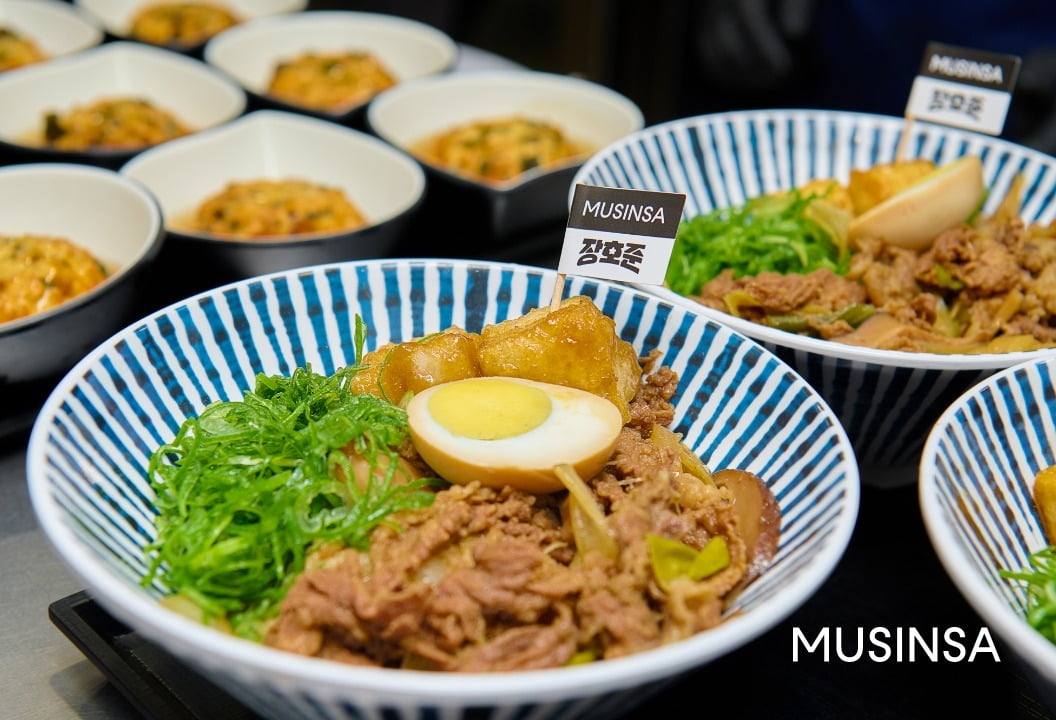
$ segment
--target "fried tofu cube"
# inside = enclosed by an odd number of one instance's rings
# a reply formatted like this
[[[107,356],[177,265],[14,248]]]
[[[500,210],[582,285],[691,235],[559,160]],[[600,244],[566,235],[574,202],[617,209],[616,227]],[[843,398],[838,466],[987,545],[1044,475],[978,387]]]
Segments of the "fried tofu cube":
[[[1036,476],[1033,491],[1033,499],[1048,543],[1056,546],[1056,466],[1051,466],[1040,471]]]
[[[630,418],[629,403],[638,390],[642,371],[636,351],[616,333],[614,321],[599,310],[590,298],[579,296],[565,299],[558,308],[552,310],[549,306],[535,309],[523,316],[484,328],[481,333],[480,368],[485,376],[511,376],[582,389],[610,400],[619,408],[626,423]]]
[[[860,215],[920,180],[935,169],[935,165],[932,161],[924,159],[914,159],[891,164],[878,164],[866,170],[852,170],[847,190],[853,205],[855,215]]]
[[[847,188],[833,179],[814,179],[799,188],[800,195],[804,197],[811,195],[815,195],[850,213],[854,212],[853,203]]]
[[[451,328],[442,332],[416,340],[384,346],[364,355],[363,362],[367,367],[352,378],[351,389],[354,393],[371,393],[399,404],[407,393],[417,393],[435,384],[481,376],[478,354],[480,336],[457,328]]]

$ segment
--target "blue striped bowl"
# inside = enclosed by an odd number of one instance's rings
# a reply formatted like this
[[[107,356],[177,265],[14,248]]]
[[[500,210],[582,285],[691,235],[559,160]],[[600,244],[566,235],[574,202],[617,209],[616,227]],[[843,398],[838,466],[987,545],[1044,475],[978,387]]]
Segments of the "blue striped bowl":
[[[582,166],[575,177],[575,183],[686,193],[685,218],[718,208],[741,203],[757,195],[798,186],[814,178],[837,178],[846,182],[852,168],[864,168],[893,159],[905,125],[901,118],[856,113],[813,110],[766,110],[719,114],[683,119],[647,128],[603,149]],[[1042,352],[957,356],[873,350],[804,337],[763,326],[703,307],[662,287],[642,287],[674,304],[693,305],[706,315],[757,340],[787,362],[822,394],[846,427],[862,467],[863,481],[876,485],[912,482],[924,438],[941,411],[970,386],[996,371]],[[1018,171],[1026,176],[1022,217],[1028,221],[1052,221],[1056,214],[1056,159],[1004,141],[950,128],[917,122],[912,125],[904,157],[922,157],[943,165],[965,154],[979,154],[990,191],[985,211],[992,211],[1005,194]]]
[[[1031,496],[1034,478],[1038,471],[1056,463],[1056,358],[1038,358],[997,373],[967,392],[942,414],[925,443],[920,466],[919,495],[923,518],[936,553],[956,586],[988,625],[1024,662],[1031,678],[1056,713],[1056,647],[1024,621],[1026,594],[1020,582],[999,577],[1000,570],[1018,571],[1028,567],[1028,556],[1047,545]]]
[[[196,666],[262,715],[279,718],[545,718],[612,717],[682,673],[716,659],[771,628],[809,598],[833,569],[849,540],[858,509],[859,479],[852,449],[835,415],[803,380],[764,348],[707,318],[625,286],[570,277],[567,292],[591,296],[639,351],[659,347],[664,361],[680,374],[675,427],[713,468],[739,467],[756,473],[768,481],[783,511],[781,544],[773,566],[731,604],[725,624],[687,640],[626,658],[546,671],[460,676],[358,667],[284,653],[219,633],[166,610],[157,603],[165,588],[138,586],[146,566],[141,549],[154,538],[152,494],[144,475],[150,451],[172,437],[181,421],[212,401],[239,397],[257,373],[287,373],[306,363],[327,373],[354,360],[351,317],[358,312],[370,328],[369,347],[439,331],[453,324],[473,330],[549,303],[556,277],[553,272],[513,265],[426,260],[376,260],[312,267],[246,280],[205,293],[163,310],[120,332],[86,357],[58,385],[36,421],[28,448],[28,480],[33,504],[46,537],[93,596],[119,619]]]

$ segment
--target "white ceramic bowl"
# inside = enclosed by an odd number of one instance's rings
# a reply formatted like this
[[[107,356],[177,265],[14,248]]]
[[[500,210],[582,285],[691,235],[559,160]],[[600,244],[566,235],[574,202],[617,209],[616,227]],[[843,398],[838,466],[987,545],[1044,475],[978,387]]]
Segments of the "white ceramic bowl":
[[[245,107],[245,93],[233,83],[201,62],[169,51],[136,43],[115,42],[106,44],[66,57],[0,75],[0,142],[10,151],[30,160],[76,160],[117,166],[139,151],[133,150],[71,152],[33,145],[30,138],[41,129],[46,112],[65,111],[75,106],[118,96],[140,97],[172,113],[195,131],[217,126],[240,115]]]
[[[154,198],[138,183],[108,170],[77,165],[41,163],[0,168],[0,235],[30,234],[63,237],[91,252],[110,271],[107,279],[93,289],[50,310],[13,321],[0,322],[0,395],[4,385],[43,379],[66,372],[80,358],[132,318],[144,273],[159,253],[163,235],[161,215]]]
[[[141,320],[104,343],[58,383],[38,418],[29,443],[27,475],[32,501],[44,534],[94,598],[132,628],[193,664],[260,714],[274,718],[554,718],[612,717],[686,670],[715,660],[763,633],[805,602],[827,577],[845,549],[856,519],[859,495],[857,469],[847,437],[830,410],[798,375],[758,345],[706,318],[624,286],[569,277],[568,293],[591,295],[636,349],[661,348],[663,362],[681,374],[674,426],[716,468],[736,466],[756,472],[769,483],[783,512],[782,539],[773,565],[734,601],[723,624],[682,641],[627,657],[552,670],[460,675],[360,667],[285,653],[217,632],[165,609],[157,603],[163,588],[138,584],[146,569],[142,548],[153,538],[153,495],[144,475],[149,453],[212,400],[239,397],[258,372],[287,374],[306,363],[323,373],[355,361],[349,318],[358,313],[369,327],[368,346],[416,337],[456,325],[473,330],[549,303],[556,277],[552,271],[513,265],[433,260],[376,260],[321,266],[248,280],[192,298]]]
[[[689,218],[716,208],[739,204],[760,194],[798,186],[814,178],[837,178],[846,182],[851,170],[893,160],[904,125],[902,118],[817,110],[763,110],[720,114],[682,119],[651,127],[616,142],[592,157],[576,174],[575,183],[679,192],[688,195],[683,216]],[[999,369],[1025,360],[1033,354],[1050,352],[962,355],[899,352],[856,347],[788,333],[706,308],[665,288],[652,285],[646,289],[673,303],[691,306],[757,340],[783,358],[820,391],[848,429],[866,481],[877,486],[913,483],[924,437],[943,409],[971,385]],[[984,212],[993,211],[1018,171],[1027,176],[1022,218],[1046,222],[1056,217],[1056,158],[994,138],[917,121],[912,127],[905,157],[929,158],[943,165],[965,154],[979,154],[990,193]]]
[[[277,65],[308,51],[324,52],[359,51],[372,53],[399,83],[448,71],[455,65],[458,50],[453,40],[440,30],[418,21],[387,14],[346,11],[312,11],[256,20],[227,30],[208,42],[203,53],[206,61],[232,78],[261,103],[288,110],[306,113],[342,122],[360,121],[365,103],[333,112],[311,109],[281,101],[269,96],[268,87]]]
[[[0,27],[6,27],[33,40],[43,54],[49,59],[71,54],[98,45],[103,39],[103,31],[91,16],[66,3],[55,0],[0,0]]]
[[[1035,476],[1040,469],[1056,464],[1056,358],[1037,358],[995,374],[969,390],[941,415],[927,439],[921,459],[919,493],[923,518],[933,547],[953,582],[990,629],[1023,661],[1029,676],[1050,708],[1056,712],[1056,644],[1051,643],[1024,620],[1027,598],[1023,583],[999,576],[1002,570],[1018,572],[1028,567],[1028,555],[1048,546],[1031,497]]]
[[[280,111],[260,110],[215,129],[167,143],[139,154],[121,169],[121,174],[142,182],[160,202],[169,236],[163,260],[178,288],[175,296],[182,297],[208,287],[277,270],[336,261],[387,256],[400,241],[410,219],[418,209],[425,190],[425,175],[413,160],[370,135],[318,119]],[[370,224],[352,231],[252,240],[227,239],[183,228],[177,220],[193,214],[200,203],[232,182],[261,179],[300,179],[340,189],[362,212]]]
[[[552,124],[573,140],[599,150],[643,127],[643,114],[631,100],[602,85],[574,77],[524,70],[460,72],[423,79],[394,88],[377,97],[367,108],[368,129],[404,151],[423,139],[460,125],[507,116],[527,117]],[[501,184],[472,180],[424,162],[430,181],[430,202],[437,211],[446,210],[468,235],[476,234],[491,240],[504,238],[567,219],[566,195],[572,178],[583,158],[556,167],[531,169],[513,180]]]
[[[109,34],[117,38],[134,40],[130,35],[132,22],[136,14],[145,7],[159,4],[165,0],[74,0],[74,3],[96,18]],[[301,10],[307,5],[307,0],[208,0],[227,9],[241,22],[276,14],[293,12]],[[189,51],[200,50],[204,42],[195,46],[179,47],[180,50]]]

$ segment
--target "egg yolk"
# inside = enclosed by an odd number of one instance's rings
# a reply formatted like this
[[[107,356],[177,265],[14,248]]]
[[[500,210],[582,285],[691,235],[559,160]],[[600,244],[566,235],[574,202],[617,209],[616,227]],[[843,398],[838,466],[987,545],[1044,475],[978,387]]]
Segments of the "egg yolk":
[[[552,404],[548,395],[540,389],[495,378],[488,378],[472,383],[450,383],[438,387],[428,402],[429,412],[438,423],[454,435],[481,440],[496,440],[521,435],[541,425],[551,414]]]

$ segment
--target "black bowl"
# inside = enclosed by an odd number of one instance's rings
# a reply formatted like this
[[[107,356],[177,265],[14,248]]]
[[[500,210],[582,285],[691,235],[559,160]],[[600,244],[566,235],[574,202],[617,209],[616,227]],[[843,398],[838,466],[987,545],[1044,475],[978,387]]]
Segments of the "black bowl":
[[[217,285],[270,272],[328,262],[389,256],[400,242],[425,193],[425,177],[419,166],[410,158],[366,133],[301,115],[261,109],[225,126],[161,145],[138,156],[123,167],[120,173],[143,183],[160,202],[169,238],[160,265],[165,267],[170,300]],[[250,240],[231,239],[189,229],[180,219],[190,216],[207,197],[223,189],[230,182],[262,179],[298,179],[338,188],[362,211],[370,224],[359,229],[328,234],[300,235]]]
[[[147,6],[159,4],[159,0],[74,0],[75,5],[80,8],[104,29],[109,39],[143,42],[130,34],[133,20],[137,12]],[[260,17],[303,10],[307,4],[307,0],[224,0],[223,5],[242,23]],[[201,59],[207,39],[199,42],[188,44],[170,43],[158,47]]]
[[[42,145],[33,137],[40,133],[47,113],[66,111],[73,107],[100,100],[127,97],[141,98],[171,113],[194,131],[217,126],[243,114],[246,102],[245,94],[238,86],[202,62],[161,49],[137,43],[116,42],[103,45],[72,55],[0,75],[0,147],[10,159],[20,162],[71,162],[92,164],[115,169],[144,148],[68,151]]]
[[[375,56],[399,84],[413,79],[445,73],[454,67],[459,50],[452,39],[436,28],[411,19],[384,14],[347,11],[311,11],[257,19],[225,31],[207,43],[204,53],[205,61],[237,82],[249,95],[252,107],[296,112],[362,129],[369,98],[355,105],[329,111],[284,101],[269,95],[268,86],[278,63],[292,59],[305,52],[367,52]]]
[[[408,152],[418,142],[454,127],[496,118],[515,116],[543,121],[562,130],[566,136],[591,150],[599,149],[643,127],[643,114],[631,100],[597,83],[565,76],[522,70],[502,70],[454,73],[407,82],[379,95],[367,108],[368,129],[391,144]],[[586,158],[586,154],[561,165],[534,168],[507,182],[495,183],[462,176],[422,161],[430,180],[429,197],[421,218],[437,224],[455,223],[466,243],[465,252],[485,251],[533,231],[567,221],[569,188],[575,172]]]
[[[22,165],[0,169],[0,233],[11,235],[31,234],[63,237],[90,251],[108,269],[108,278],[95,288],[48,311],[0,324],[0,387],[37,381],[65,372],[86,353],[137,315],[146,271],[157,258],[164,236],[160,209],[151,195],[136,181],[104,169],[76,165],[43,163]]]

